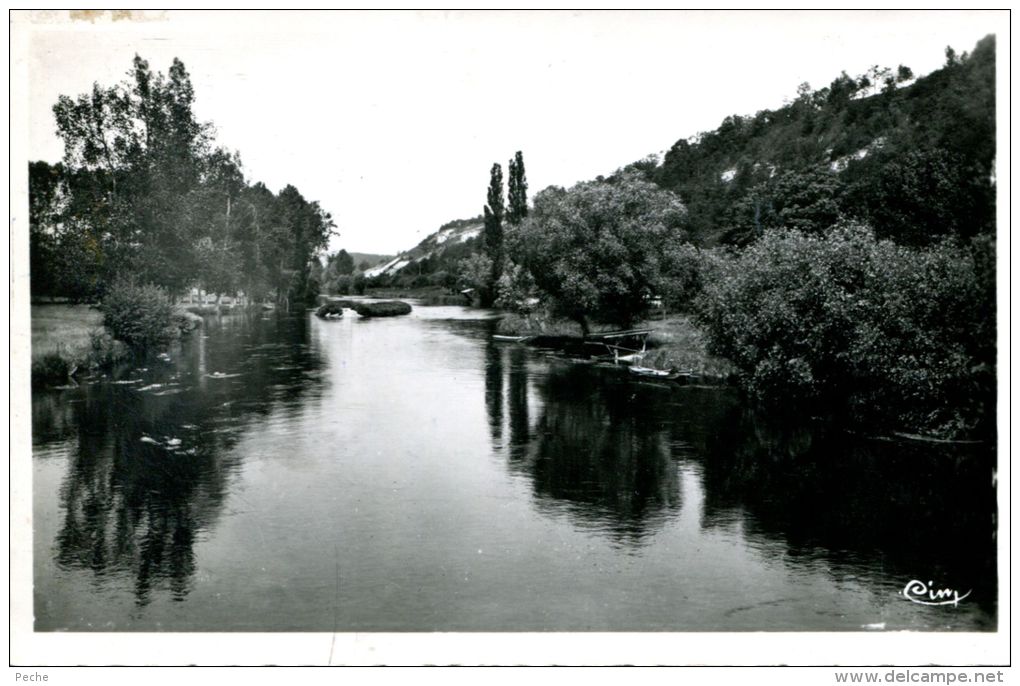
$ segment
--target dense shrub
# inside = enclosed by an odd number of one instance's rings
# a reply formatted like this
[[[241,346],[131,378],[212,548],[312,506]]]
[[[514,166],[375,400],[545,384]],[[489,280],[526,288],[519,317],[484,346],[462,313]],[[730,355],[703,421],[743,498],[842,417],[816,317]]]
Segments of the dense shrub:
[[[687,242],[664,247],[661,259],[661,278],[656,290],[668,309],[675,312],[688,312],[702,292],[706,281],[711,279],[714,267],[718,260],[715,252],[697,248]]]
[[[107,369],[130,358],[130,351],[124,343],[116,339],[104,328],[97,328],[89,333],[89,343],[85,346],[68,346],[58,345],[57,349],[33,360],[31,367],[31,377],[33,385],[64,383],[69,379],[86,370]]]
[[[489,277],[492,272],[492,262],[489,257],[481,253],[476,253],[458,262],[458,290],[464,290],[470,288],[475,289],[476,293],[480,293],[488,288]],[[483,297],[482,301],[488,299]]]
[[[353,283],[354,279],[351,275],[341,275],[336,278],[333,283],[333,293],[341,295],[348,295],[353,293]]]
[[[114,284],[107,290],[102,301],[103,321],[114,337],[122,341],[134,350],[144,351],[163,347],[180,334],[180,330],[174,307],[166,293],[161,288],[151,285],[142,285],[131,282],[122,281]]]
[[[770,232],[737,257],[718,262],[716,275],[706,284],[701,301],[701,316],[714,352],[730,358],[740,369],[747,388],[761,399],[777,402],[831,402],[857,416],[945,436],[971,433],[992,420],[994,381],[994,247],[987,237],[966,245],[944,242],[930,248],[911,248],[876,239],[866,227],[844,225],[824,235],[807,235],[797,232]]]
[[[131,353],[124,342],[115,339],[105,328],[97,328],[90,333],[90,341],[86,363],[91,368],[108,368],[129,358]]]
[[[514,313],[527,315],[537,308],[540,301],[540,293],[529,271],[511,261],[504,270],[497,284],[497,297],[495,302],[496,306]]]
[[[380,301],[376,302],[360,302],[354,303],[354,309],[361,317],[383,317],[396,316],[408,314],[412,311],[412,307],[407,303],[400,301]]]

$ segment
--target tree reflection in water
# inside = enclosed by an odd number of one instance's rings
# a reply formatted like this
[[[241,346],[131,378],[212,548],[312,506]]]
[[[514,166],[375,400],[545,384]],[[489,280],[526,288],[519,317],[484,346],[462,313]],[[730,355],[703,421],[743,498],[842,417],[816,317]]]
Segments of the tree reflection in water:
[[[176,351],[173,365],[150,362],[143,384],[92,383],[76,390],[75,402],[54,403],[46,392],[33,399],[33,415],[41,434],[78,432],[60,498],[63,519],[56,540],[55,562],[62,568],[90,570],[98,583],[131,578],[137,605],[145,606],[161,588],[174,600],[183,600],[188,594],[195,569],[194,545],[202,533],[212,528],[223,507],[231,479],[244,457],[231,450],[248,424],[277,409],[294,405],[319,391],[320,356],[310,348],[306,317],[262,317],[258,314],[206,319],[206,338],[195,338]],[[159,383],[161,389],[180,392],[163,395],[139,389]],[[48,413],[70,409],[70,416],[50,417]],[[206,372],[222,374],[224,378],[207,377]]]
[[[794,568],[809,565],[839,579],[866,578],[883,587],[923,576],[974,590],[973,598],[994,622],[997,591],[996,573],[994,447],[872,440],[805,418],[766,417],[752,410],[729,389],[683,388],[636,383],[618,371],[537,360],[521,346],[494,350],[489,346],[486,389],[502,388],[504,374],[509,377],[509,468],[529,478],[541,511],[554,515],[565,511],[579,527],[600,531],[619,544],[637,546],[679,513],[681,461],[694,468],[683,470],[684,478],[696,478],[703,500],[697,519],[700,530],[736,533],[752,547]],[[502,394],[486,393],[491,422],[503,425]]]
[[[565,512],[580,526],[604,532],[619,544],[639,545],[681,504],[678,473],[668,449],[667,433],[654,412],[635,398],[634,386],[585,366],[557,365],[544,376],[536,389],[541,408],[533,427],[529,402],[529,353],[521,347],[492,351],[489,346],[486,379],[508,377],[507,409],[510,430],[509,459],[512,469],[529,477],[540,508],[550,513]],[[503,425],[502,395],[497,399],[486,393],[490,423]],[[497,385],[487,381],[487,391]]]
[[[502,358],[502,350],[490,339],[486,346],[485,357],[485,400],[491,437],[495,445],[501,445],[503,433],[504,414],[503,405],[503,380],[504,374]]]
[[[705,501],[702,525],[707,528],[725,527],[738,518],[743,524],[744,536],[781,542],[787,563],[824,559],[833,575],[851,577],[876,574],[902,587],[911,578],[935,579],[974,590],[971,599],[994,617],[997,595],[994,448],[987,445],[934,445],[917,442],[864,439],[828,426],[808,428],[801,422],[766,419],[746,408],[734,407],[724,418],[728,431],[711,432],[703,450]]]

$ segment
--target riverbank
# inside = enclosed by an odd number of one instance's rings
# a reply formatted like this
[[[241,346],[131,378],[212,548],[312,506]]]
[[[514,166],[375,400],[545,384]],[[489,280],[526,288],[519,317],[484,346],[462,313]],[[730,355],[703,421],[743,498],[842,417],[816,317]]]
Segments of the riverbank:
[[[33,363],[48,354],[71,350],[81,350],[89,346],[91,334],[98,328],[102,328],[102,314],[96,309],[88,305],[73,305],[61,303],[31,304],[31,355]]]
[[[113,339],[103,326],[102,314],[90,305],[54,304],[33,304],[31,310],[31,376],[33,384],[65,382],[80,370],[113,364],[128,357],[129,353],[125,345]]]
[[[110,367],[131,358],[131,351],[123,342],[116,340],[104,326],[102,313],[93,306],[62,303],[36,303],[31,306],[31,376],[33,384],[65,382],[80,371]],[[180,309],[175,313],[174,324],[182,335],[203,326],[202,316]]]
[[[646,342],[648,350],[641,360],[641,366],[664,370],[675,369],[691,373],[708,381],[725,382],[737,372],[735,366],[728,360],[709,353],[705,334],[689,315],[675,314],[658,319],[643,320],[633,327],[639,329],[653,329]],[[543,314],[522,315],[508,314],[502,318],[497,326],[498,333],[502,335],[520,336],[581,337],[581,330],[578,324],[569,320],[549,317]],[[591,333],[610,331],[617,327],[592,324]]]

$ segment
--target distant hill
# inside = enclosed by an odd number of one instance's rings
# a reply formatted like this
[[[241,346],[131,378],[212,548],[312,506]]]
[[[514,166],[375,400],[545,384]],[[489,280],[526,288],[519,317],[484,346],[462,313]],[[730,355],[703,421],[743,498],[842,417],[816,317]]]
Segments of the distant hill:
[[[843,73],[827,87],[812,91],[806,84],[798,89],[798,97],[780,109],[727,117],[717,129],[676,141],[659,165],[653,158],[629,165],[661,186],[678,193],[688,207],[691,239],[698,244],[745,243],[768,227],[781,226],[811,230],[825,228],[841,215],[867,221],[879,235],[910,243],[925,243],[942,234],[970,235],[994,230],[995,80],[995,37],[982,38],[971,54],[958,55],[947,47],[945,67],[916,80],[908,68],[874,69],[855,78]]]
[[[350,254],[353,259],[356,266],[366,262],[368,263],[370,267],[374,267],[382,263],[390,260],[394,256],[390,255],[375,254],[352,252]]]
[[[450,271],[458,261],[474,252],[477,241],[483,227],[483,220],[481,216],[468,219],[459,219],[444,224],[414,247],[365,272],[366,277],[392,277],[398,274],[430,275],[440,271]]]

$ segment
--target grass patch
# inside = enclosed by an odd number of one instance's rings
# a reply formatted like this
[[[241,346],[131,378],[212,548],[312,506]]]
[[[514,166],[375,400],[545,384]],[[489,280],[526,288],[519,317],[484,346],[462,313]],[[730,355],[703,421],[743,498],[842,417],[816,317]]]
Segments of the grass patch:
[[[655,329],[646,342],[649,350],[641,362],[642,366],[666,370],[674,368],[695,373],[707,379],[727,380],[737,372],[735,366],[727,359],[709,354],[707,347],[707,340],[703,331],[689,315],[670,315],[659,321],[648,321],[640,323],[638,328],[650,328]]]
[[[111,366],[129,358],[130,354],[124,344],[115,340],[103,326],[101,313],[86,305],[49,304],[32,306],[32,351],[31,374],[33,384],[55,383],[66,383],[69,377],[86,370]]]
[[[33,384],[54,384],[67,382],[68,378],[86,370],[107,368],[129,359],[132,355],[124,343],[115,339],[103,325],[103,314],[96,309],[86,305],[54,304],[34,304],[31,309],[31,372]],[[173,325],[183,334],[200,327],[203,322],[201,316],[179,309],[173,313]]]
[[[102,328],[102,314],[97,310],[87,305],[49,304],[31,305],[31,350],[33,363],[53,353],[57,353],[64,357],[68,356],[69,351],[77,350],[84,351],[91,346],[91,337],[94,330]]]

